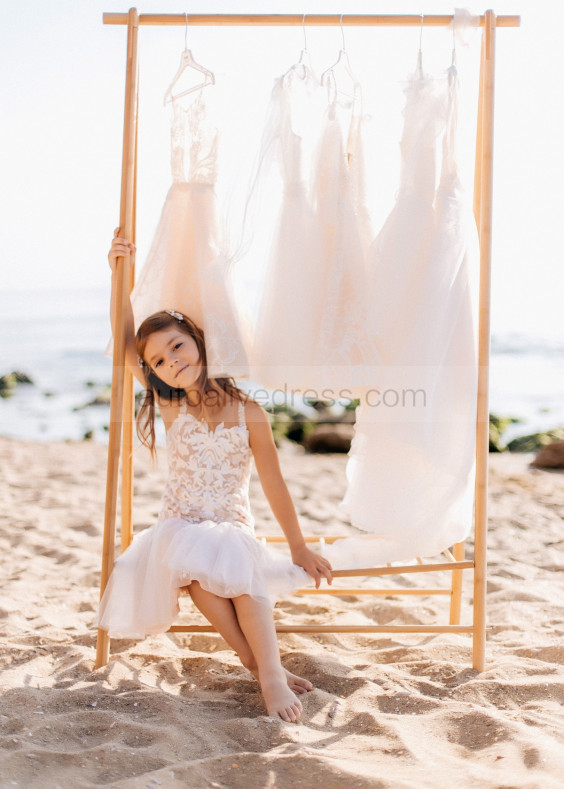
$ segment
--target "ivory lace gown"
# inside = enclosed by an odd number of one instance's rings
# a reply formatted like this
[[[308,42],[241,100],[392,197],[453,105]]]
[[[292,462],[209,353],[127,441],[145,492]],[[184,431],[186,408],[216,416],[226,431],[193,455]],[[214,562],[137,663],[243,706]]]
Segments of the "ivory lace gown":
[[[269,605],[278,597],[311,581],[308,573],[285,557],[275,555],[255,537],[248,493],[252,459],[244,413],[244,404],[239,405],[239,424],[229,428],[221,424],[213,431],[202,421],[196,419],[183,408],[166,434],[169,472],[158,523],[136,535],[130,547],[118,558],[99,607],[98,626],[114,637],[142,639],[147,635],[166,631],[178,615],[178,589],[196,580],[205,589],[219,596],[229,598],[247,594]]]
[[[201,90],[187,103],[186,98],[171,100],[171,158],[172,184],[168,192],[148,256],[132,295],[132,303],[136,327],[149,315],[163,309],[172,309],[183,312],[204,330],[209,374],[215,376],[248,376],[247,331],[234,299],[229,256],[218,211],[215,189],[217,179],[219,132],[205,100],[211,87]]]

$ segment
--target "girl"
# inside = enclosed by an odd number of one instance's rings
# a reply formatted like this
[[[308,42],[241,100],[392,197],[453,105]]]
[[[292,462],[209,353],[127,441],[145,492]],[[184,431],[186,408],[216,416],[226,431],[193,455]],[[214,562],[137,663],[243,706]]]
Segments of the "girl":
[[[260,406],[241,391],[230,378],[208,379],[203,332],[187,317],[173,310],[161,311],[144,320],[134,337],[133,312],[129,309],[126,334],[126,364],[147,390],[136,421],[140,440],[155,452],[154,416],[157,404],[166,427],[169,474],[158,524],[138,534],[129,548],[119,557],[100,604],[97,626],[117,637],[144,638],[146,634],[166,632],[178,612],[178,588],[187,586],[193,601],[259,681],[269,715],[295,722],[303,709],[296,695],[312,689],[311,683],[282,669],[272,614],[272,598],[294,589],[313,577],[318,588],[322,577],[332,582],[330,563],[306,547],[287,487],[283,481],[267,415]],[[287,538],[293,562],[274,555],[255,538],[253,519],[249,508],[248,489],[252,456],[269,503]],[[112,271],[112,324],[115,331],[115,282],[118,256],[127,267],[134,262],[135,246],[121,237],[117,228],[108,257]]]

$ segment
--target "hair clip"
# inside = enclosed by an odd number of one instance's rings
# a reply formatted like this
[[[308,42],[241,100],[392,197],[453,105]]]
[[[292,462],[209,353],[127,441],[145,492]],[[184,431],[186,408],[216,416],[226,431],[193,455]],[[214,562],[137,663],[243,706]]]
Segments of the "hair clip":
[[[140,357],[137,358],[137,359],[139,367],[143,367],[145,363],[144,364],[144,360]]]
[[[180,313],[176,311],[168,309],[164,311],[166,312],[180,322],[184,320],[184,316]]]

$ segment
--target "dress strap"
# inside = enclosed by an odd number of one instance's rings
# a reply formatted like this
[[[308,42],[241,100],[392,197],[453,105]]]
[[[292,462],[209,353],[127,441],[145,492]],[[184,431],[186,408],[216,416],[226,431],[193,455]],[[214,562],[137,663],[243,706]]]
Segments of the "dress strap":
[[[241,400],[239,403],[238,413],[239,427],[245,428],[246,427],[245,416],[245,405]]]

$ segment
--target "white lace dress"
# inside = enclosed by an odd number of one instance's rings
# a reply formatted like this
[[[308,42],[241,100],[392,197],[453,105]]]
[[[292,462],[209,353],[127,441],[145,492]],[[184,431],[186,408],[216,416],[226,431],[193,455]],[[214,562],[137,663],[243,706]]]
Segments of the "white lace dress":
[[[114,637],[142,639],[148,634],[166,632],[177,616],[179,588],[197,580],[203,588],[219,596],[229,598],[247,594],[271,606],[276,598],[311,581],[309,574],[286,557],[276,555],[255,538],[248,493],[252,458],[244,415],[244,406],[241,402],[239,409],[239,424],[230,428],[220,424],[214,431],[183,409],[167,432],[169,474],[158,523],[136,535],[131,545],[117,560],[99,607],[97,625]]]

